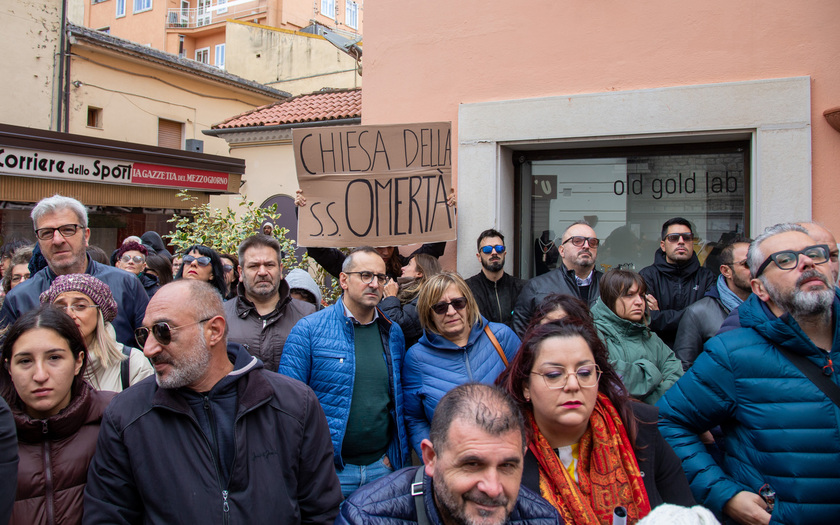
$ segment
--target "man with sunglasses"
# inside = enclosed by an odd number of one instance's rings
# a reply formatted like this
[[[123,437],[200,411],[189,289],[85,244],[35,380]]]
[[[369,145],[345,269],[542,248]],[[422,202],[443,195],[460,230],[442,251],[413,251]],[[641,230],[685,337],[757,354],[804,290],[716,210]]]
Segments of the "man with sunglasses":
[[[261,362],[235,343],[228,344],[222,298],[208,282],[183,279],[162,287],[151,300],[142,326],[136,332],[137,342],[155,366],[155,376],[128,388],[106,411],[85,488],[85,524],[198,523],[305,523],[332,524],[342,498],[332,463],[332,450],[326,418],[313,391],[301,383],[264,369]]]
[[[541,302],[550,294],[559,293],[573,296],[580,299],[591,307],[599,297],[599,284],[603,273],[595,269],[595,263],[600,242],[593,228],[585,221],[581,220],[574,223],[563,232],[559,249],[561,263],[556,269],[548,273],[530,279],[523,288],[515,305],[513,317],[513,327],[515,332],[522,337],[533,313]]]
[[[840,300],[829,265],[830,251],[828,245],[816,243],[803,227],[795,224],[780,224],[767,229],[750,244],[748,256],[753,294],[738,307],[740,328],[712,337],[687,373],[660,399],[660,430],[682,461],[697,502],[740,523],[813,523],[835,523],[840,515],[840,482],[835,463],[840,454],[840,399],[832,397],[840,384]],[[722,465],[715,462],[697,435],[719,425],[724,433],[726,450]]]
[[[653,265],[644,268],[639,272],[647,284],[647,307],[651,315],[650,327],[669,347],[673,348],[679,324],[685,308],[702,298],[715,282],[715,275],[706,268],[702,267],[693,249],[694,233],[690,222],[679,216],[666,221],[662,226],[660,248],[656,251]]]
[[[85,273],[95,277],[108,285],[118,305],[117,317],[112,322],[118,341],[128,346],[134,346],[134,329],[140,327],[149,298],[139,279],[126,271],[98,263],[88,258],[86,251],[90,235],[86,208],[82,203],[73,198],[57,195],[40,200],[31,212],[35,233],[41,253],[48,265],[10,291],[0,309],[0,327],[14,322],[21,314],[40,306],[40,294],[48,289],[57,276],[76,273]]]
[[[466,282],[472,292],[481,314],[488,320],[492,322],[503,323],[512,328],[513,318],[513,308],[522,289],[527,281],[512,276],[504,271],[506,248],[504,244],[504,236],[499,232],[493,229],[484,230],[479,236],[477,243],[478,251],[476,255],[482,267],[479,273],[467,279]]]
[[[409,442],[405,426],[401,375],[402,359],[405,352],[403,334],[397,323],[392,323],[377,306],[382,298],[383,289],[389,278],[386,274],[385,263],[373,247],[355,248],[345,259],[339,281],[344,293],[335,304],[298,321],[287,338],[280,362],[279,372],[308,384],[317,394],[325,411],[332,435],[335,467],[345,497],[362,485],[391,473],[409,463]]]

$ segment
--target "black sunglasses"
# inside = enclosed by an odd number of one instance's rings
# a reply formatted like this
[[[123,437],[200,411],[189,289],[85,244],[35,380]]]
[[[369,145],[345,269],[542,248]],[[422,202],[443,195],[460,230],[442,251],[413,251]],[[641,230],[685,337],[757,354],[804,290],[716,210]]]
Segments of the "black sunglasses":
[[[451,302],[441,302],[434,304],[431,308],[436,314],[441,315],[446,314],[448,310],[450,305],[457,311],[463,310],[467,304],[467,299],[464,297],[454,298]]]
[[[665,235],[664,239],[671,243],[678,243],[681,237],[685,242],[693,242],[694,238],[694,234],[689,232],[685,233],[673,233]]]
[[[505,246],[503,245],[488,245],[482,247],[481,250],[484,254],[491,254],[494,248],[496,252],[500,254],[505,252]]]
[[[188,265],[195,261],[198,265],[203,267],[208,266],[211,262],[211,258],[207,256],[202,256],[196,257],[192,255],[186,255],[182,258],[182,262],[184,265]]]
[[[138,327],[134,332],[136,341],[139,345],[140,349],[144,348],[150,334],[150,332],[160,344],[165,346],[170,344],[172,339],[172,332],[187,327],[202,323],[210,320],[217,316],[211,316],[211,317],[192,323],[175,327],[165,322],[159,322],[154,324],[151,328],[147,327]]]

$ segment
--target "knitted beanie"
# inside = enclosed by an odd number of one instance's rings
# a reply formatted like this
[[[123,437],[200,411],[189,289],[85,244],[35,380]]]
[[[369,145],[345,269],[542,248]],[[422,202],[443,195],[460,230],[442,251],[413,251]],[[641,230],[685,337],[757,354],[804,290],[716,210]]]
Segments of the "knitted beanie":
[[[117,314],[117,304],[108,285],[96,278],[87,274],[70,274],[58,276],[47,290],[40,295],[40,304],[52,304],[62,293],[73,291],[80,292],[86,295],[99,307],[105,322],[110,322],[114,320]]]

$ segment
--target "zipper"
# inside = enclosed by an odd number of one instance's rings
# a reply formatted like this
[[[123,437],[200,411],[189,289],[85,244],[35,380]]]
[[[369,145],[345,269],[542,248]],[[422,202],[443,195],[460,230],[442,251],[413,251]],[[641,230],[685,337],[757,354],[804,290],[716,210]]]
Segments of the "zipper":
[[[463,349],[464,355],[464,360],[466,368],[468,378],[469,382],[473,382],[473,378],[470,364],[468,354],[466,350],[467,349]]]
[[[498,281],[494,283],[494,293],[496,300],[499,314],[498,315],[499,322],[502,322],[503,316],[503,314],[500,301],[498,294]]]
[[[43,450],[45,481],[45,491],[46,511],[47,523],[52,524],[56,523],[54,500],[54,486],[50,450],[50,444],[46,437],[48,433],[48,424],[45,419],[42,423],[42,433],[45,438],[43,442]]]
[[[222,490],[223,504],[222,508],[224,513],[224,522],[229,524],[229,520],[230,516],[229,513],[228,492],[227,490]]]

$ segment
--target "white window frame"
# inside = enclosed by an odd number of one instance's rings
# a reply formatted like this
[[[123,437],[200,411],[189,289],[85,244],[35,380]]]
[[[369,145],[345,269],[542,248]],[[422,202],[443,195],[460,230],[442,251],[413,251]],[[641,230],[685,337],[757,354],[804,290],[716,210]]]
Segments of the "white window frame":
[[[126,0],[116,0],[115,4],[116,8],[116,12],[115,17],[118,18],[125,17],[126,13]]]
[[[336,16],[336,0],[321,0],[321,8],[320,10],[321,14],[331,19],[335,20]]]
[[[133,13],[135,14],[143,12],[152,10],[153,6],[153,0],[133,0],[133,6],[134,8]]]
[[[225,51],[226,51],[224,43],[215,45],[215,56],[214,65],[221,69],[225,69]]]
[[[220,7],[227,4],[229,0],[217,0],[217,6],[219,6],[216,11],[217,14],[223,14],[228,12],[228,8],[226,7]]]
[[[212,12],[210,9],[212,6],[211,0],[197,0],[196,21],[196,27],[208,25],[212,23]]]
[[[179,18],[180,22],[178,23],[182,24],[182,27],[186,27],[189,22],[190,14],[190,2],[187,0],[180,0],[180,14]]]
[[[198,62],[209,65],[209,54],[210,50],[209,46],[204,48],[196,49],[195,52],[195,61]],[[204,55],[204,60],[199,59],[200,55]]]
[[[345,25],[353,29],[358,29],[358,18],[359,6],[355,1],[351,0],[346,0],[345,11]]]

